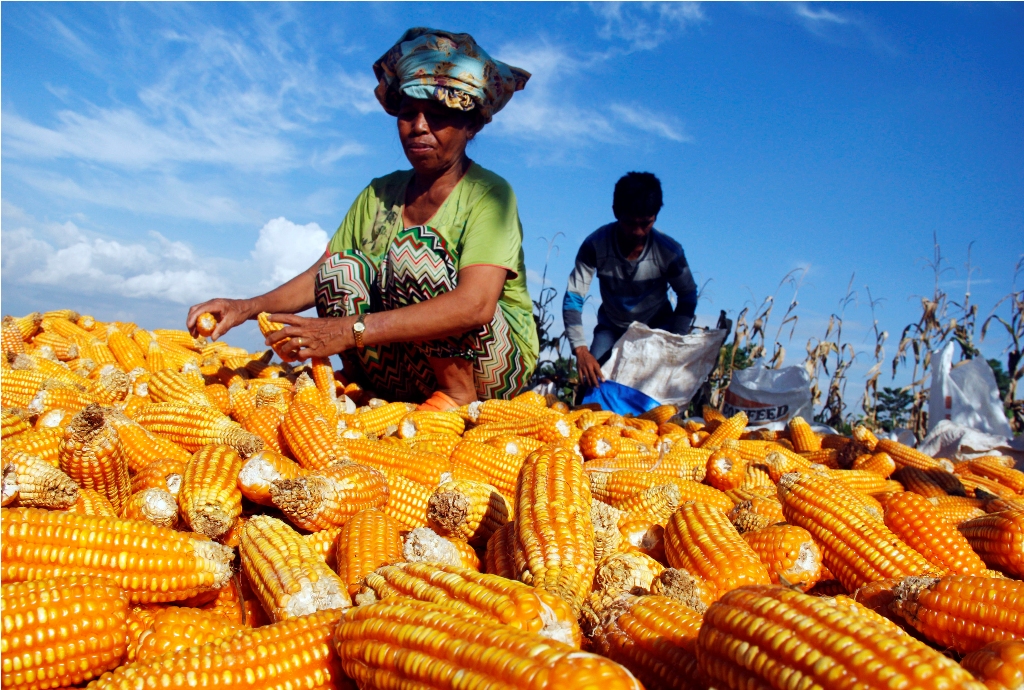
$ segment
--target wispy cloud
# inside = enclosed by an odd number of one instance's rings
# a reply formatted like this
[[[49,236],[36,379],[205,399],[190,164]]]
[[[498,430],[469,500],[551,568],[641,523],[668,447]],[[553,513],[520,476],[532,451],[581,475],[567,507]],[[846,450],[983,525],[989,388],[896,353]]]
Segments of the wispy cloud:
[[[693,137],[686,133],[683,124],[674,118],[658,114],[640,106],[620,104],[612,104],[609,109],[620,121],[641,130],[675,142],[693,142]]]
[[[812,24],[822,23],[843,25],[849,23],[851,19],[839,15],[827,9],[820,9],[816,10],[811,8],[805,3],[795,3],[792,7],[793,12],[799,17]]]
[[[785,6],[805,29],[819,38],[833,42],[842,42],[854,36],[863,41],[880,53],[893,54],[896,50],[892,43],[884,38],[875,26],[860,13],[852,12],[840,13],[832,9],[818,5],[814,6],[804,2],[796,2]]]
[[[653,49],[687,27],[707,21],[699,2],[642,2],[638,3],[626,2],[598,2],[590,4],[594,13],[604,21],[598,32],[599,36],[607,40],[615,41],[630,51],[647,50]]]

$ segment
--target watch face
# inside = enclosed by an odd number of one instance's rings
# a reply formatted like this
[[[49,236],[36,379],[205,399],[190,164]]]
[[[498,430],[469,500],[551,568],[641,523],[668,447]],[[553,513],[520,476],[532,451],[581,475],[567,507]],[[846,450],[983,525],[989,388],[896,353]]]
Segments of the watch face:
[[[358,322],[353,325],[353,330],[357,332],[362,333],[365,329],[365,324],[361,322]]]

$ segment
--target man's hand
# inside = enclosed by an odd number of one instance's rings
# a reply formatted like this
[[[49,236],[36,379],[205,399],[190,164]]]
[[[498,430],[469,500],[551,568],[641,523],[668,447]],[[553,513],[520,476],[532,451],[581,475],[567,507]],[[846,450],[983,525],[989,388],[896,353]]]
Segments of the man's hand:
[[[601,382],[605,380],[600,365],[590,352],[586,345],[582,345],[575,349],[575,353],[577,360],[577,368],[581,381],[590,386],[599,386]]]
[[[253,300],[224,299],[218,298],[195,305],[190,308],[187,317],[186,325],[193,337],[198,335],[196,323],[198,316],[205,312],[211,312],[217,319],[217,325],[210,337],[215,341],[236,326],[255,316]]]
[[[269,320],[288,325],[266,336],[265,341],[267,345],[273,347],[282,359],[286,361],[306,360],[312,357],[326,357],[343,352],[355,346],[351,325],[357,321],[356,317],[338,317],[310,318],[289,314],[272,314]],[[287,342],[275,347],[286,338]]]

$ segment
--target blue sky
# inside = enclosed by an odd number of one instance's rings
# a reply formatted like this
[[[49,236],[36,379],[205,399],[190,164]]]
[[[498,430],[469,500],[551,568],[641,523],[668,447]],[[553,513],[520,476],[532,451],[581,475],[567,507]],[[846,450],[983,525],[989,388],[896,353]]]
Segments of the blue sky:
[[[104,319],[130,319],[148,327],[180,325],[189,304],[215,295],[244,296],[265,290],[313,263],[361,187],[374,177],[406,166],[391,119],[375,104],[371,64],[411,25],[470,32],[492,55],[533,72],[532,80],[470,147],[473,159],[508,179],[518,194],[532,292],[538,293],[549,240],[557,236],[558,251],[550,254],[548,277],[561,292],[580,240],[609,220],[614,181],[628,170],[650,170],[661,177],[667,201],[657,226],[681,242],[704,291],[697,313],[712,321],[721,308],[733,315],[776,291],[784,275],[800,268],[799,322],[791,342],[784,333],[788,364],[800,363],[809,338],[821,336],[853,277],[856,300],[846,308],[844,336],[861,352],[852,375],[855,382],[871,364],[869,285],[891,360],[901,329],[919,316],[919,296],[932,291],[928,266],[934,232],[950,262],[941,285],[959,299],[965,289],[967,249],[972,242],[971,298],[984,317],[1013,284],[1014,268],[1024,249],[1024,7],[1017,4],[375,4],[110,4],[4,3],[2,10],[2,310],[5,315],[69,305]],[[228,336],[232,342],[255,348],[260,342],[252,325]],[[983,350],[996,357],[1005,343],[991,334]],[[768,330],[773,336],[785,305],[781,303]],[[777,300],[788,304],[792,288],[783,286]]]

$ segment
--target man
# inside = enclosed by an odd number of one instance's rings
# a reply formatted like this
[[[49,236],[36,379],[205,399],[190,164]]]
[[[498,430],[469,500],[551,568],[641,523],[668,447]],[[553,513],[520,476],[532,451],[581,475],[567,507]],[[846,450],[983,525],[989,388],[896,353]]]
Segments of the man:
[[[594,387],[604,380],[600,366],[608,359],[612,347],[633,321],[679,334],[689,333],[697,302],[697,288],[680,244],[653,227],[663,205],[660,181],[655,175],[645,172],[629,172],[615,184],[612,208],[616,221],[600,228],[585,239],[578,253],[563,301],[563,320],[577,363],[581,382]],[[602,301],[592,344],[587,348],[582,325],[582,308],[595,271],[598,276]],[[669,286],[676,292],[677,302],[674,310],[668,298]]]

